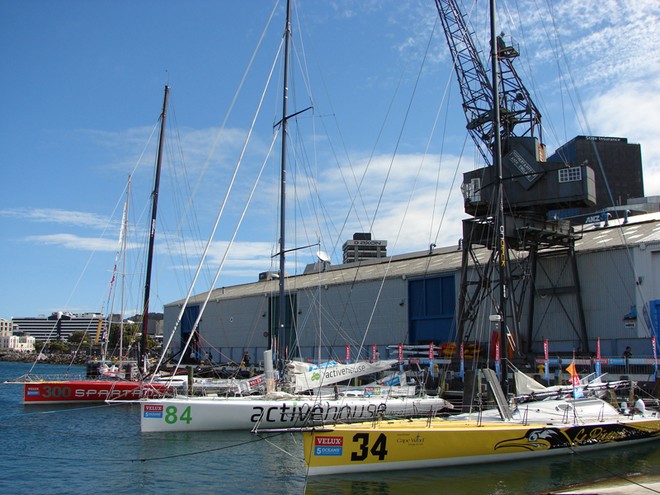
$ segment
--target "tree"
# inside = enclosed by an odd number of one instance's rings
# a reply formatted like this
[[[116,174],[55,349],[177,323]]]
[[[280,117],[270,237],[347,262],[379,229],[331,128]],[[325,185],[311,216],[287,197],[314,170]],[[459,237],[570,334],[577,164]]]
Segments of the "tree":
[[[74,332],[68,337],[67,342],[73,347],[88,347],[90,340],[89,333],[82,331]]]
[[[63,353],[69,351],[69,345],[65,342],[57,340],[54,340],[47,343],[44,347],[51,353]]]
[[[122,336],[122,342],[123,352],[126,353],[127,348],[134,348],[139,341],[140,338],[139,333],[139,325],[135,323],[123,323],[123,330],[119,323],[111,323],[108,342],[108,354],[111,355],[119,351],[120,336]]]

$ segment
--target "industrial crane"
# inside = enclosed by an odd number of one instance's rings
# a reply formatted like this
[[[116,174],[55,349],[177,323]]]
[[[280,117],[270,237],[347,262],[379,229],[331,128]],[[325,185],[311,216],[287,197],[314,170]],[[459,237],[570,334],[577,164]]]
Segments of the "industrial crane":
[[[502,35],[492,36],[491,47],[492,67],[490,79],[474,41],[475,35],[455,0],[434,0],[451,55],[460,90],[469,133],[487,166],[464,174],[462,187],[465,211],[474,217],[463,221],[461,290],[457,318],[457,341],[462,342],[471,338],[479,308],[488,301],[498,299],[492,296],[496,288],[500,289],[499,314],[500,335],[506,333],[509,337],[502,353],[506,354],[529,352],[533,325],[533,293],[528,299],[527,337],[521,336],[519,325],[528,285],[533,282],[538,250],[545,247],[564,247],[572,257],[574,241],[577,237],[567,220],[548,219],[548,212],[568,208],[595,205],[594,171],[584,164],[572,169],[571,180],[563,180],[566,164],[548,163],[542,139],[541,115],[514,67],[519,50]],[[509,261],[509,249],[528,253],[526,261],[512,265]],[[491,250],[490,259],[484,263],[480,262],[474,246],[485,246]],[[588,346],[584,321],[581,316],[581,328],[576,329],[585,350]],[[493,277],[493,268],[499,262],[500,267],[499,278]],[[519,343],[526,340],[527,348],[521,350]],[[494,101],[499,101],[499,116]],[[498,207],[502,217],[495,213]]]

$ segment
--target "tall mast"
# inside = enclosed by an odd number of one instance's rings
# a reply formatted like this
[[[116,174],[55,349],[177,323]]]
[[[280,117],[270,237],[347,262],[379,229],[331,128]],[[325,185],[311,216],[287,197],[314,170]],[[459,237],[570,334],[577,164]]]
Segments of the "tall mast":
[[[285,227],[286,187],[286,150],[287,134],[288,112],[288,83],[289,47],[291,35],[291,30],[290,15],[291,11],[290,0],[287,0],[286,9],[283,79],[283,88],[281,134],[281,142],[280,221],[279,264],[279,306],[276,341],[276,350],[275,354],[278,367],[281,371],[284,351],[283,347],[285,331],[285,312],[286,308],[285,293],[285,237],[286,231]],[[272,347],[272,340],[270,344]]]
[[[507,363],[506,312],[507,282],[505,278],[507,274],[507,253],[503,185],[503,171],[501,141],[499,81],[499,70],[496,25],[496,0],[490,0],[491,59],[492,67],[492,80],[493,102],[492,114],[493,130],[493,162],[496,170],[497,188],[497,195],[496,199],[498,235],[499,243],[498,255],[499,283],[499,308],[498,313],[500,334],[499,338],[500,356],[502,365],[500,379],[503,390],[507,393]]]
[[[124,313],[125,309],[124,305],[125,299],[126,258],[128,227],[129,199],[131,192],[131,175],[128,176],[126,191],[126,203],[124,207],[124,213],[122,217],[122,230],[123,234],[121,238],[121,251],[122,256],[121,265],[122,269],[121,278],[120,303],[120,321],[119,344],[119,357],[120,363],[123,362],[123,341],[124,319]],[[106,340],[106,347],[107,345],[107,339]]]
[[[148,319],[150,292],[150,287],[155,237],[158,198],[164,139],[165,135],[166,113],[169,89],[166,84],[164,91],[164,98],[163,107],[161,115],[161,124],[154,184],[152,196],[152,210],[147,261],[144,296],[141,343],[140,350],[139,363],[143,365],[146,353],[148,338]]]

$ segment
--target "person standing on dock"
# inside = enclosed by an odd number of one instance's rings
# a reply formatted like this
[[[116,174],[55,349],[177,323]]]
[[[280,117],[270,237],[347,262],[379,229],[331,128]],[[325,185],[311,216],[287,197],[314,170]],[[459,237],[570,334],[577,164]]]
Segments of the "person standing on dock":
[[[629,372],[629,360],[632,356],[632,351],[631,346],[627,346],[624,351],[622,356],[625,360],[625,373],[628,374]]]

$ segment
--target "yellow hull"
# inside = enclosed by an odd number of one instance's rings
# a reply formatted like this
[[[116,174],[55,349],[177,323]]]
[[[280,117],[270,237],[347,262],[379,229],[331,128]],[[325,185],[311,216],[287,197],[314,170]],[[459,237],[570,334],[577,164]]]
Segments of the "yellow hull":
[[[660,438],[660,418],[644,418],[615,422],[592,423],[580,425],[522,424],[492,421],[480,424],[434,418],[430,419],[384,421],[346,425],[304,432],[305,457],[309,475],[317,475],[401,469],[409,469],[534,458],[539,456],[566,453],[576,450],[621,446]]]

